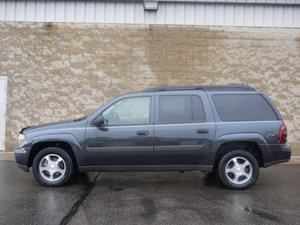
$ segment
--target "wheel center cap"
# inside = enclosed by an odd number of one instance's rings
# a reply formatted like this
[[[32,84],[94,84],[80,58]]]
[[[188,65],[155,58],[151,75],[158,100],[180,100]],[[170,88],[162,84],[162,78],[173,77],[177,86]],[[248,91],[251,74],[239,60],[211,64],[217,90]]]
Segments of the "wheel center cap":
[[[50,169],[54,169],[55,167],[56,166],[52,164],[51,166],[50,164]]]
[[[236,171],[240,173],[241,172],[241,168],[239,166],[237,169],[236,167]]]

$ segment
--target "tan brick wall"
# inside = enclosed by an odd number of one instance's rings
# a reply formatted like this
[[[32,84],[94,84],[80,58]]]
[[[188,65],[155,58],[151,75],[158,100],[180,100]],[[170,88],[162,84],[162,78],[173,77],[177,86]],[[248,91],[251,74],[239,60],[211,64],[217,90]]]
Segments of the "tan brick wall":
[[[0,25],[0,74],[8,76],[7,130],[6,135],[6,147],[8,152],[17,146],[17,138],[18,132],[22,127],[55,121],[78,117],[94,110],[104,102],[110,98],[126,92],[139,90],[149,87],[161,85],[219,84],[236,83],[245,83],[265,91],[278,107],[289,127],[289,142],[294,145],[300,142],[300,29],[294,29],[219,27],[198,27],[118,25],[29,23],[2,23]]]

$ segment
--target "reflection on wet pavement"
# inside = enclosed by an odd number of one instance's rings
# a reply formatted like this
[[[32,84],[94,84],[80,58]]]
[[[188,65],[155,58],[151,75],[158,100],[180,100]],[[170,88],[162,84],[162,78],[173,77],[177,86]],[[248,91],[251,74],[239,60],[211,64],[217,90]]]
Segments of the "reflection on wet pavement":
[[[25,173],[16,167],[16,162],[0,161],[0,201],[1,205],[0,216],[0,224],[39,224],[48,225],[59,224],[64,217],[69,212],[73,205],[84,192],[86,187],[90,180],[92,180],[95,174],[81,174],[74,179],[71,183],[63,187],[55,188],[47,188],[40,185],[35,181],[31,173]]]
[[[213,173],[191,172],[182,173],[172,172],[146,172],[96,173],[79,174],[69,185],[58,188],[49,188],[43,187],[36,183],[31,173],[25,173],[17,169],[14,162],[0,161],[0,201],[1,205],[0,216],[0,224],[137,224],[261,224],[299,224],[300,206],[300,165],[280,165],[261,170],[261,175],[256,185],[249,190],[241,191],[228,190],[222,187],[217,177]]]
[[[261,170],[261,175],[257,183],[253,188],[243,191],[228,190],[222,187],[215,173],[189,172],[184,173],[170,172],[159,173],[155,172],[106,173],[102,174],[101,179],[97,180],[97,184],[72,219],[70,224],[170,224],[290,224],[299,224],[298,215],[300,215],[300,165],[280,165]]]

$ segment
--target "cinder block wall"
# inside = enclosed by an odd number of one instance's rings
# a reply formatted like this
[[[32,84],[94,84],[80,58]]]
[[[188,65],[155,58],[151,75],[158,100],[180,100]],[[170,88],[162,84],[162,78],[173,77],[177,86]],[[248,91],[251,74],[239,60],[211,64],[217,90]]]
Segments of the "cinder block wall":
[[[12,151],[17,145],[18,131],[25,126],[34,125],[79,117],[94,110],[111,97],[127,92],[141,90],[148,87],[163,85],[223,84],[232,83],[245,83],[260,89],[267,93],[277,106],[282,114],[289,128],[289,141],[294,147],[294,154],[300,155],[300,140],[300,29],[221,27],[204,27],[113,25],[88,24],[26,23],[9,23],[1,22],[0,27],[0,74],[8,76],[7,121],[6,144],[6,151]]]

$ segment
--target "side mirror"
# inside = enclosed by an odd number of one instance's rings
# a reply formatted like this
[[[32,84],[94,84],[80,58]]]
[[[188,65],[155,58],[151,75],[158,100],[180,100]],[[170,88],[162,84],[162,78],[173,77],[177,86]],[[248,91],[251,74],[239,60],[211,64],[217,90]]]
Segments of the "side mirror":
[[[98,127],[100,127],[104,125],[105,124],[105,120],[103,116],[102,115],[98,115],[100,116],[97,116],[93,122],[94,125]]]

